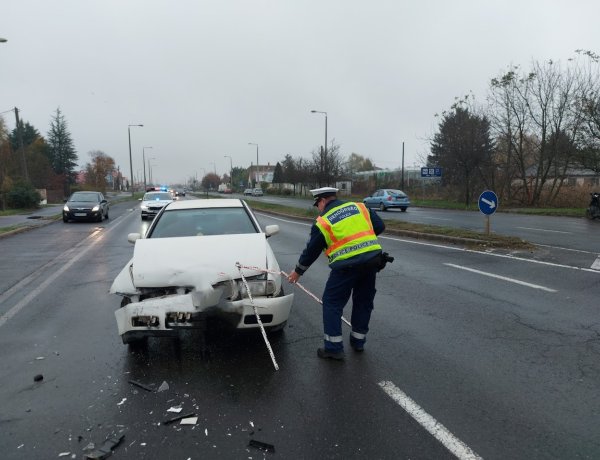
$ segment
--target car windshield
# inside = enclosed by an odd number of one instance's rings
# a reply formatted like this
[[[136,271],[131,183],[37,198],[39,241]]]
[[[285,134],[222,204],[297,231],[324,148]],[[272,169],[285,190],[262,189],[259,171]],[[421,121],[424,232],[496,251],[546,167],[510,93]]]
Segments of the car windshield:
[[[258,231],[244,208],[212,208],[200,209],[168,210],[164,212],[152,230],[148,238],[159,238],[214,235],[237,234],[257,233]]]
[[[71,197],[69,201],[78,202],[96,202],[100,201],[97,194],[93,193],[74,193]]]
[[[155,193],[147,193],[145,194],[143,199],[144,201],[161,200],[172,200],[172,195],[168,192],[157,192]]]

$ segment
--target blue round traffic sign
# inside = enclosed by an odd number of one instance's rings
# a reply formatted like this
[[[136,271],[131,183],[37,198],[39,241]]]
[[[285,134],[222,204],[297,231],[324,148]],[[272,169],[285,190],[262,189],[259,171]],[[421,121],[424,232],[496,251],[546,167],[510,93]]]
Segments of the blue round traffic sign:
[[[498,199],[496,195],[493,191],[486,190],[480,195],[478,203],[480,211],[485,215],[489,215],[493,214],[496,210],[498,206]]]

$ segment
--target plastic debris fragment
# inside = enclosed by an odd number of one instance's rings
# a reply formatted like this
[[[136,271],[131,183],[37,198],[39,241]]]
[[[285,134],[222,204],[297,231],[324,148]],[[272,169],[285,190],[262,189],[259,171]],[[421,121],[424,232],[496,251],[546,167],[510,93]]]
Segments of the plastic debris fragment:
[[[274,445],[259,441],[255,440],[250,440],[248,446],[250,447],[254,447],[261,450],[271,452],[275,452],[275,448]]]
[[[173,423],[182,419],[195,416],[195,413],[188,413],[190,414],[186,414],[175,417],[165,421],[163,423],[166,425]]]
[[[120,435],[106,439],[100,448],[92,452],[84,454],[84,460],[103,460],[107,458],[112,454],[112,450],[124,439],[124,435]]]
[[[139,382],[132,380],[127,381],[131,384],[136,386],[145,390],[146,391],[151,392],[155,391],[153,389]]]
[[[160,392],[165,391],[169,389],[169,386],[167,382],[165,381],[163,381],[163,382],[160,386],[157,391]]]
[[[183,425],[194,425],[197,423],[198,417],[189,417],[181,420],[180,424]]]
[[[119,406],[125,403],[127,399],[128,398],[124,398],[121,400],[122,401],[116,404]]]
[[[36,382],[42,381],[44,377],[43,376],[42,374],[38,374],[34,376],[33,380]]]
[[[178,413],[182,411],[182,407],[178,406],[174,406],[167,409],[167,412],[173,412]]]

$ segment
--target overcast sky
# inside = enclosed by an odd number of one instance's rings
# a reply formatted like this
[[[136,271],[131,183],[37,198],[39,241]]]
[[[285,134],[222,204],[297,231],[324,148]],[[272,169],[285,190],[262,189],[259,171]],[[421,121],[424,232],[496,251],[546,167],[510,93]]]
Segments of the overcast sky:
[[[90,159],[88,152],[98,149],[113,157],[125,175],[129,176],[128,124],[145,124],[131,129],[134,176],[142,173],[142,148],[147,145],[146,158],[151,158],[154,178],[166,183],[181,183],[197,174],[199,179],[207,172],[228,173],[231,158],[234,166],[247,167],[256,162],[256,147],[247,143],[259,143],[259,164],[274,164],[288,154],[308,158],[325,140],[325,118],[310,109],[328,112],[328,140],[340,145],[343,157],[355,152],[371,159],[379,167],[396,169],[402,165],[402,141],[405,145],[405,168],[421,165],[438,122],[434,115],[450,107],[455,98],[471,91],[483,102],[490,80],[512,64],[528,68],[533,59],[565,62],[578,48],[600,52],[600,1],[457,0],[406,1],[352,0],[5,0],[0,11],[0,37],[9,40],[0,44],[0,112],[18,107],[22,117],[46,136],[54,110],[60,106],[68,124],[82,166]],[[14,128],[14,115],[4,114],[9,129]]]

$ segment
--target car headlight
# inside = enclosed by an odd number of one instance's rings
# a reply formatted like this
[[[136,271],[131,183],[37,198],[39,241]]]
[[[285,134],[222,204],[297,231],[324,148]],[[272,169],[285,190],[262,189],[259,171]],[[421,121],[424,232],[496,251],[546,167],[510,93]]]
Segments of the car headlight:
[[[145,205],[141,205],[141,209],[143,210],[147,210],[149,208]]]
[[[63,211],[68,212],[69,212],[69,207],[65,204],[63,208]]]
[[[92,210],[93,212],[97,212],[100,208],[100,207],[101,206],[97,205],[93,207]]]
[[[273,280],[267,279],[266,274],[262,274],[254,277],[246,277],[246,282],[252,297],[261,297],[270,296],[274,294],[276,290],[276,286]],[[231,297],[232,300],[238,300],[246,298],[249,298],[247,289],[243,281],[240,279],[232,283],[234,291]]]

